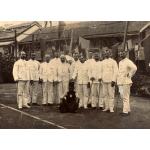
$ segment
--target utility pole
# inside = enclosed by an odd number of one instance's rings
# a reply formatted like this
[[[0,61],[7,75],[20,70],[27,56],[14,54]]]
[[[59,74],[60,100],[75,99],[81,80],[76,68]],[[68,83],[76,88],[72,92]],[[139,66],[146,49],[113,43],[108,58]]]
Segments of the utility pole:
[[[16,60],[17,58],[18,47],[17,38],[17,31],[15,29],[14,33],[15,35],[14,39],[15,45],[15,51],[14,49],[15,55]]]
[[[125,50],[126,43],[126,39],[127,35],[128,27],[129,22],[127,20],[125,23],[124,35],[123,44],[123,50]]]
[[[70,44],[69,53],[71,56],[72,52],[73,40],[73,28],[71,31],[71,39]]]
[[[34,52],[34,43],[35,45],[34,40],[34,34],[32,34],[32,52]]]

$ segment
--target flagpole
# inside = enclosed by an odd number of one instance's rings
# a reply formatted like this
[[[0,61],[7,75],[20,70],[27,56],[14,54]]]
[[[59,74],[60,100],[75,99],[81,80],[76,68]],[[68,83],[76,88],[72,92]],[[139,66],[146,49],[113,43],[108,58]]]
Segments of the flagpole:
[[[124,35],[123,44],[123,50],[125,51],[126,40],[127,36],[128,26],[129,22],[127,20],[125,23]]]
[[[71,38],[70,45],[69,54],[72,54],[72,50],[73,40],[73,28],[71,31]]]

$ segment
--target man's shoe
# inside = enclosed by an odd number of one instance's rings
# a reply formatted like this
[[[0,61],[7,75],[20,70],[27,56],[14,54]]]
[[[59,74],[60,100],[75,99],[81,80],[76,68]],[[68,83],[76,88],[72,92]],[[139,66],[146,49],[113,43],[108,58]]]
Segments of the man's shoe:
[[[99,107],[100,110],[104,110],[104,108],[103,107]]]
[[[51,106],[54,104],[49,103],[46,105]]]
[[[47,104],[42,104],[42,106],[47,106]]]
[[[113,113],[115,111],[112,109],[110,109],[110,113]]]
[[[129,113],[122,113],[124,112],[120,113],[121,116],[129,116]]]
[[[22,110],[23,108],[22,107],[18,107],[18,110]]]
[[[92,107],[91,104],[88,104],[87,107],[90,108]]]
[[[110,110],[106,108],[101,111],[106,112]]]
[[[96,109],[96,107],[92,107],[92,109]]]
[[[37,106],[38,106],[40,105],[36,103],[32,103],[32,105]]]
[[[26,108],[30,108],[30,106],[29,105],[25,105],[22,107]]]

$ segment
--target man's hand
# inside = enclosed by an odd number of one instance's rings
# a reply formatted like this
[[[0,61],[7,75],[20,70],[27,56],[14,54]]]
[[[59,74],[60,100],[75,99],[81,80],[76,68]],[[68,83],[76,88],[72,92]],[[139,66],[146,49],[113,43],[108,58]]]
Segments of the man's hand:
[[[114,87],[115,86],[115,82],[113,80],[111,83],[111,87]]]
[[[34,81],[32,80],[30,80],[30,84],[33,85]]]
[[[88,88],[90,88],[90,82],[88,82],[87,87]]]
[[[130,74],[128,72],[127,77],[130,78],[131,78]]]
[[[102,79],[98,79],[99,82],[102,82]]]
[[[43,83],[43,79],[39,79],[39,84],[42,84]]]
[[[71,78],[73,79],[70,79],[70,82],[75,82],[75,79]]]
[[[93,81],[96,79],[93,77],[91,77],[90,80]]]

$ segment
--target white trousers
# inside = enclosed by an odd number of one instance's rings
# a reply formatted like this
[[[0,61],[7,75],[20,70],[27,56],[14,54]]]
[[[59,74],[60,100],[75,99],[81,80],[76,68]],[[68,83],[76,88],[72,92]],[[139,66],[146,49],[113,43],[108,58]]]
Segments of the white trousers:
[[[80,100],[79,105],[79,107],[82,107],[87,108],[88,98],[88,93],[89,95],[88,91],[87,84],[78,84],[77,88],[77,92],[79,96]]]
[[[111,83],[103,83],[103,95],[104,99],[105,109],[113,110],[114,108],[114,101],[115,87],[111,87]]]
[[[91,88],[92,102],[91,103],[92,107],[98,107],[96,106],[100,107],[103,107],[104,106],[103,97],[103,91],[102,84],[100,83],[93,83]]]
[[[17,86],[17,100],[18,108],[22,108],[22,107],[27,105],[29,97],[28,96],[28,81],[18,81]]]
[[[46,103],[53,104],[53,83],[51,82],[43,82],[42,86],[43,92],[43,99],[42,104],[48,104]]]
[[[29,100],[29,104],[32,100],[32,103],[37,103],[38,89],[39,84],[38,81],[34,81],[32,85],[29,83],[29,95],[30,99]]]
[[[126,84],[128,85],[119,85],[119,91],[121,99],[123,102],[123,113],[127,113],[131,111],[130,108],[130,90],[131,84]]]
[[[63,98],[67,93],[69,89],[69,81],[61,81],[63,82],[59,82],[58,85],[58,103],[60,103],[60,98]]]

